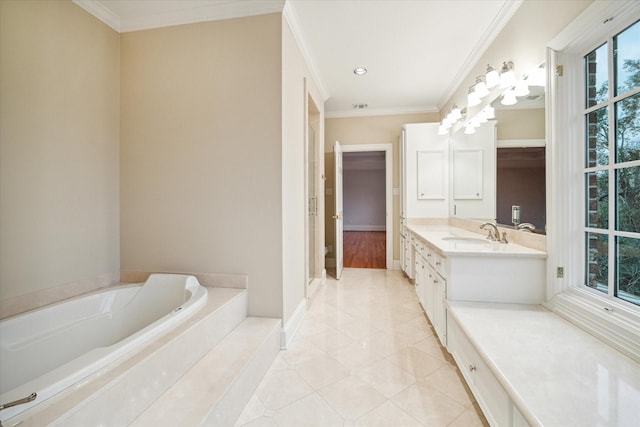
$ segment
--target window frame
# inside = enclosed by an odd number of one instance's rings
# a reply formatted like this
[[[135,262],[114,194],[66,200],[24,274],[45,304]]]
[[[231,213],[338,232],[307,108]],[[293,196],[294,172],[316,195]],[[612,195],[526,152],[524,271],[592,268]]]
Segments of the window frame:
[[[617,230],[618,206],[617,191],[617,170],[640,166],[640,160],[617,162],[616,150],[617,114],[617,103],[640,93],[640,86],[621,94],[616,94],[618,83],[615,78],[615,52],[614,38],[631,26],[640,24],[640,19],[617,31],[609,34],[605,40],[595,44],[591,49],[587,48],[582,60],[581,99],[584,103],[582,112],[583,126],[586,130],[586,117],[590,114],[603,108],[607,108],[608,138],[608,163],[604,165],[589,166],[587,160],[586,139],[587,135],[583,133],[582,146],[584,163],[583,168],[583,186],[582,190],[585,194],[585,199],[582,206],[583,230],[583,238],[586,242],[587,233],[607,236],[608,248],[608,276],[606,293],[588,286],[586,277],[587,265],[586,243],[583,248],[582,277],[579,286],[588,292],[592,292],[597,296],[604,296],[614,304],[619,304],[633,310],[640,305],[634,304],[616,296],[617,280],[617,237],[624,237],[640,239],[640,233]],[[606,171],[608,178],[608,213],[607,228],[590,227],[587,220],[586,203],[587,184],[586,179],[586,173]],[[587,105],[586,88],[586,72],[584,58],[590,53],[598,49],[606,44],[608,89],[607,99],[591,106]]]
[[[547,164],[549,234],[547,238],[547,300],[545,306],[640,363],[640,307],[586,286],[585,278],[586,270],[586,199],[585,172],[589,169],[586,162],[585,125],[585,112],[597,109],[597,105],[588,108],[585,102],[585,86],[584,56],[611,39],[640,18],[640,2],[622,1],[618,2],[594,2],[548,45],[547,56],[548,71],[547,122],[548,159]],[[616,141],[610,137],[615,128],[610,121],[608,141]],[[615,215],[615,204],[609,203],[609,215]],[[613,105],[621,96],[610,96]],[[610,162],[615,169],[615,158],[610,158]],[[611,264],[608,278],[612,277],[613,269]],[[609,191],[616,184],[610,180]],[[605,232],[612,238],[609,229],[613,220]],[[609,252],[616,249],[609,243]],[[613,61],[612,56],[608,54],[608,61]],[[614,70],[609,63],[608,72]],[[609,118],[616,111],[609,111]]]

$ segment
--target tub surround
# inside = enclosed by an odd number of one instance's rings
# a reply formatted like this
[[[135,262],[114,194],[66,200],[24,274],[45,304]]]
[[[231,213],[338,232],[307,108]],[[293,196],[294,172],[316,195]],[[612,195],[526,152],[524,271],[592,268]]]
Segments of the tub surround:
[[[77,281],[39,290],[29,293],[0,301],[0,319],[7,318],[28,311],[94,291],[116,284],[120,283],[120,271],[115,271],[91,278],[83,279]],[[147,279],[139,281],[142,282]]]
[[[242,289],[248,289],[248,275],[232,274],[210,273],[178,272],[164,272],[164,273],[192,275],[196,277],[201,285],[207,287],[229,288]],[[124,283],[138,283],[145,282],[150,275],[157,272],[133,270],[120,270],[120,281]]]
[[[33,408],[5,422],[5,426],[21,425],[25,427],[47,425],[126,425],[132,422],[183,378],[199,378],[209,384],[219,384],[223,391],[219,393],[220,399],[206,402],[207,407],[199,407],[199,411],[209,414],[213,412],[215,404],[235,392],[235,403],[243,407],[259,381],[277,353],[279,346],[280,319],[247,318],[248,290],[228,288],[210,288],[206,306],[184,323],[136,353],[123,358],[114,365],[89,376],[86,380]],[[231,369],[223,370],[224,378],[213,378],[200,361],[213,351],[246,361]],[[255,347],[250,349],[240,346],[237,342],[254,343]],[[244,371],[252,374],[250,380],[243,376]]]
[[[552,312],[539,305],[528,305],[458,302],[447,301],[448,320],[457,324],[517,409],[514,413],[520,415],[531,426],[591,425],[624,427],[637,425],[637,409],[640,405],[640,365]],[[460,365],[460,359],[453,349],[454,358]],[[464,365],[460,369],[464,371],[468,367]]]

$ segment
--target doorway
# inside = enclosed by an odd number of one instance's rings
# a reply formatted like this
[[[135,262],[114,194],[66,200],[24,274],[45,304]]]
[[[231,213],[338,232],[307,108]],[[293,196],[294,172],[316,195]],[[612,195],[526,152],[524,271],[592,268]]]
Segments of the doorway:
[[[343,153],[343,204],[344,212],[343,235],[343,244],[344,268],[375,268],[382,269],[386,268],[386,227],[385,182],[386,176],[384,151],[358,151]]]
[[[370,244],[361,243],[366,237],[370,237],[373,246],[382,247],[382,256],[375,254],[378,259],[382,258],[382,262],[378,262],[376,267],[391,269],[393,265],[393,217],[392,192],[393,172],[392,168],[393,150],[393,144],[339,145],[336,141],[336,146],[340,147],[340,156],[336,155],[334,147],[334,171],[341,171],[340,180],[336,179],[334,201],[335,242],[334,258],[330,265],[336,267],[336,278],[340,277],[340,272],[345,260],[343,247],[346,239],[346,245],[355,245],[355,253],[358,257],[362,252],[359,248],[364,247],[368,248]],[[349,183],[347,183],[347,193],[343,199],[344,185],[342,177],[350,172],[343,172],[343,155],[348,157],[352,154],[367,153],[354,162],[359,164],[356,169],[369,169],[378,168],[384,180],[378,180],[377,190],[379,195],[383,195],[384,207],[379,210],[381,216],[377,216],[369,209],[360,209],[360,216],[355,215],[346,219],[342,201],[349,211],[349,206],[353,201],[353,196],[349,195]],[[365,261],[357,267],[371,268],[373,263]],[[363,223],[363,215],[369,215],[370,221]],[[363,236],[362,231],[370,232],[372,236]],[[352,159],[349,159],[346,168],[353,169],[349,164]],[[356,191],[356,197],[362,197],[361,192]],[[374,255],[363,255],[372,259]],[[342,231],[344,225],[346,233]],[[351,237],[364,237],[355,239]],[[347,263],[352,262],[347,258]]]

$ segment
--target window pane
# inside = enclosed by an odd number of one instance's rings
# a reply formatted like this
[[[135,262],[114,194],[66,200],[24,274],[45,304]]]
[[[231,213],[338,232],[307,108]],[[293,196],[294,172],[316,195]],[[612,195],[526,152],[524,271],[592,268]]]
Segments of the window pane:
[[[607,45],[606,43],[585,56],[586,88],[586,107],[588,108],[607,100],[608,96],[608,70]]]
[[[587,205],[586,207],[587,215],[586,222],[587,227],[606,229],[608,228],[608,171],[591,172],[586,174],[586,191],[587,195],[586,200]]]
[[[601,166],[609,164],[608,126],[608,108],[605,107],[592,112],[587,115],[586,131],[587,145],[587,167]]]
[[[587,262],[586,281],[586,286],[596,289],[608,294],[608,236],[606,235],[591,233],[586,233]]]
[[[617,218],[617,230],[633,232],[640,232],[640,166],[616,169],[616,184],[617,204],[616,208]]]
[[[636,23],[624,31],[614,38],[615,57],[616,89],[616,95],[622,94],[640,86],[640,21]]]
[[[640,159],[640,93],[626,98],[616,104],[616,162],[622,162],[631,161]]]
[[[640,239],[621,237],[617,237],[617,258],[616,281],[616,296],[622,299],[635,304],[640,305]]]

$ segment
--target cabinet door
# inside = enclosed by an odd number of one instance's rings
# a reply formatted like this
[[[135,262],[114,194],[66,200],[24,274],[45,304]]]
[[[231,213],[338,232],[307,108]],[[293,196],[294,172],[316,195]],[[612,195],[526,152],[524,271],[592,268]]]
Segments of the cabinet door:
[[[405,236],[401,234],[400,237],[400,262],[401,270],[406,273],[406,263],[405,250],[406,240]]]
[[[496,138],[495,121],[491,121],[477,129],[476,134],[468,135],[458,131],[451,139],[451,152],[452,160],[451,185],[452,199],[450,215],[465,218],[495,218],[496,208]]]
[[[425,290],[427,284],[425,267],[425,263],[424,259],[420,255],[416,253],[415,260],[415,281],[416,293],[421,304],[426,311]]]
[[[405,218],[440,218],[449,216],[449,195],[450,189],[449,168],[449,135],[438,135],[439,123],[415,123],[403,125],[403,130],[400,150],[401,160],[401,204],[400,208],[401,216]]]
[[[436,274],[431,266],[427,263],[426,274],[426,285],[424,291],[425,307],[425,311],[429,319],[433,324],[433,306],[434,302],[433,297],[434,296],[433,289],[434,284],[433,283],[434,277]]]
[[[435,276],[433,282],[433,318],[432,323],[443,346],[447,346],[447,326],[445,302],[446,296],[446,283],[445,279],[437,273],[434,273]]]
[[[482,199],[483,195],[483,149],[465,149],[463,150],[455,150],[453,154],[454,159],[454,178],[453,187],[454,199],[458,200],[465,199]]]
[[[417,151],[417,197],[419,200],[432,199],[441,200],[446,198],[446,172],[447,168],[445,163],[446,159],[446,152],[443,150],[436,150],[432,151]]]

